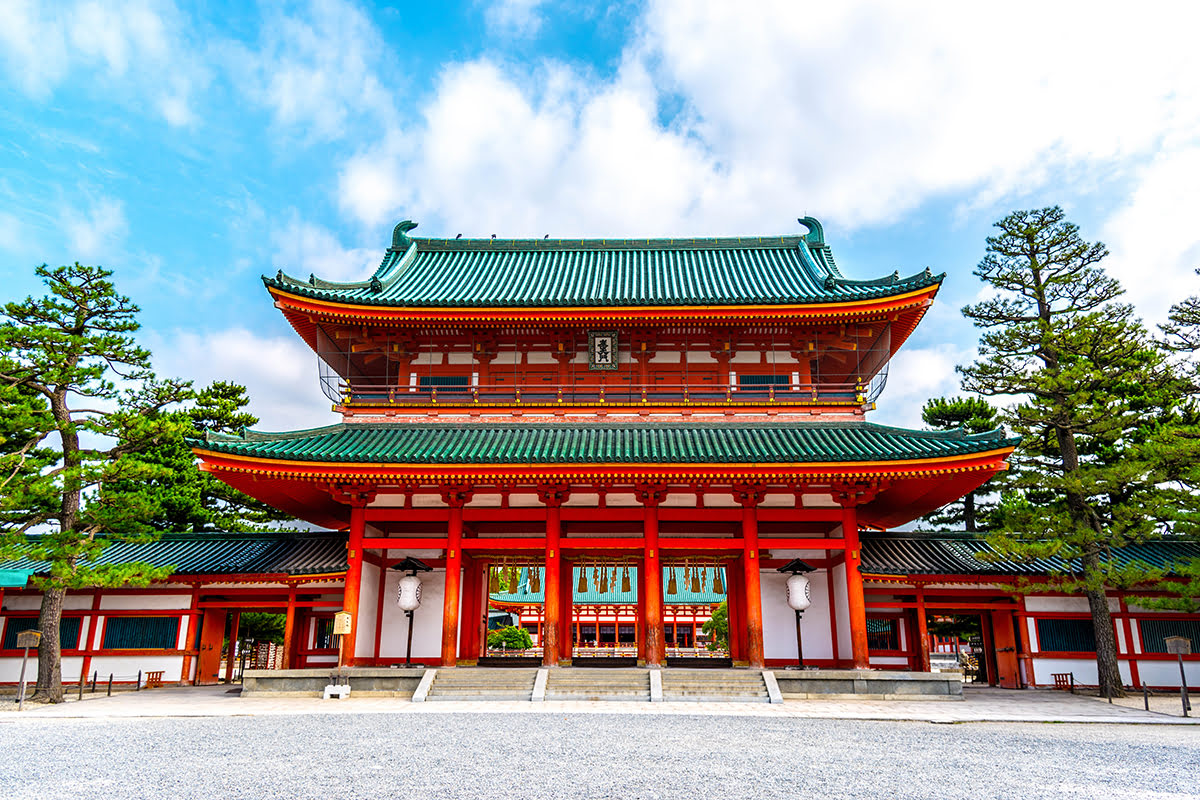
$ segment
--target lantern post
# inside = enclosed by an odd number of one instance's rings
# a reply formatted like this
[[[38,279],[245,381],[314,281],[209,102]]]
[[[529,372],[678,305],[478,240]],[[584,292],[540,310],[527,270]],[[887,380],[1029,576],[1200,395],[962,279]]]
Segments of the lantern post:
[[[416,575],[420,572],[429,572],[432,568],[415,558],[407,557],[391,567],[397,571],[410,573],[400,578],[398,586],[397,605],[405,612],[407,619],[407,639],[405,665],[411,667],[411,658],[414,612],[420,606],[421,594],[421,581]]]
[[[795,612],[798,661],[795,669],[804,669],[801,626],[803,612],[811,605],[811,593],[810,582],[806,575],[814,571],[814,567],[799,559],[795,559],[776,570],[782,573],[790,574],[787,583],[787,603]]]

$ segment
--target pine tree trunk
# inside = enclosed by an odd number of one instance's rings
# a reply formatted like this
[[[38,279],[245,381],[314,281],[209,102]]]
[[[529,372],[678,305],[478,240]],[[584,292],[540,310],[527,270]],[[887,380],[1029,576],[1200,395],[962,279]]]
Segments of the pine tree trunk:
[[[39,627],[41,638],[38,650],[38,674],[35,695],[39,701],[51,703],[61,703],[64,699],[61,678],[61,656],[60,625],[66,592],[65,588],[47,587],[43,594],[39,618]]]
[[[1087,596],[1093,623],[1098,673],[1098,683],[1101,696],[1112,697],[1124,697],[1123,681],[1120,674],[1113,622],[1106,592],[1102,589],[1087,589]],[[1097,553],[1089,552],[1082,558],[1085,573],[1099,573],[1099,559]]]
[[[975,496],[975,492],[970,492],[963,498],[964,518],[965,531],[972,533],[976,532],[976,517]]]

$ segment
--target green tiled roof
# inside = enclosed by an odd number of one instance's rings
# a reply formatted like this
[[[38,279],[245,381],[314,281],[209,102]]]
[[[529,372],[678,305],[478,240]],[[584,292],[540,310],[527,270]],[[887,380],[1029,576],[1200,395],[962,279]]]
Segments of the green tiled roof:
[[[244,432],[243,436],[209,435],[203,440],[190,440],[195,448],[237,455],[272,459],[351,463],[456,464],[722,463],[727,464],[882,461],[926,458],[968,454],[1016,445],[1018,439],[1004,438],[1000,431],[971,435],[961,431],[939,432],[910,430],[867,423],[717,423],[604,424],[590,423],[475,423],[458,425],[435,423],[344,423],[323,428],[285,433]]]
[[[968,534],[947,532],[864,534],[862,545],[862,571],[867,574],[890,575],[924,574],[1036,575],[1071,572],[1080,569],[1077,561],[1058,558],[1037,559],[1029,561],[1002,558],[1000,553],[984,540]],[[1200,541],[1179,538],[1128,544],[1112,551],[1113,560],[1122,565],[1138,562],[1157,568],[1170,570],[1175,565],[1193,559],[1200,559]]]
[[[571,587],[574,604],[591,605],[618,604],[635,604],[637,600],[637,567],[629,566],[630,592],[621,591],[621,575],[624,567],[619,567],[616,580],[611,580],[613,566],[606,567],[610,570],[610,583],[608,592],[599,592],[592,577],[592,568],[585,567],[587,588],[586,592],[579,592],[577,584],[581,567],[575,566],[572,571]],[[712,592],[713,567],[708,569],[707,589],[693,593],[686,584],[682,567],[674,567],[676,582],[676,594],[668,594],[671,567],[663,567],[663,596],[666,603],[672,605],[709,605],[722,602],[727,595]],[[498,602],[524,604],[541,604],[544,600],[544,568],[535,568],[540,580],[538,591],[530,591],[529,568],[521,568],[517,592],[496,592],[488,594],[491,599]],[[726,581],[722,567],[722,582]]]
[[[155,542],[115,542],[106,547],[93,565],[105,565],[144,561],[156,567],[173,567],[173,574],[320,574],[341,572],[346,570],[346,535],[337,533],[219,533],[165,534]],[[43,573],[49,570],[48,563],[25,558],[0,564],[0,569],[12,569]]]
[[[939,284],[944,276],[925,271],[901,280],[898,273],[877,280],[857,281],[842,277],[816,221],[805,217],[806,235],[734,238],[561,240],[445,239],[414,238],[407,235],[413,223],[400,223],[378,269],[368,281],[344,283],[290,277],[281,272],[262,279],[270,287],[312,298],[350,304],[401,307],[572,307],[794,304],[864,300],[891,296]]]

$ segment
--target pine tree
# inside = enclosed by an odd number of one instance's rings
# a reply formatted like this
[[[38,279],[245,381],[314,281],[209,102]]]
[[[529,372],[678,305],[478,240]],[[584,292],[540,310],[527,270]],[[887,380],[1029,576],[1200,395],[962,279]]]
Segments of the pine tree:
[[[962,428],[968,433],[981,433],[993,430],[998,426],[998,412],[991,404],[979,397],[960,397],[956,398],[935,398],[928,401],[922,409],[922,418],[926,425],[934,430],[950,430]],[[994,492],[997,479],[993,479],[964,496],[962,500],[948,505],[922,518],[938,529],[962,529],[968,532],[977,532],[981,526],[987,530],[994,503],[982,504],[980,498]]]
[[[1146,446],[1175,404],[1180,386],[1164,355],[1129,307],[1116,301],[1124,290],[1098,266],[1108,252],[1102,243],[1087,243],[1058,207],[1012,213],[997,223],[1000,233],[987,239],[987,253],[974,273],[996,290],[994,297],[964,308],[964,314],[982,329],[979,360],[961,370],[964,389],[985,396],[1009,396],[1020,401],[1005,413],[1005,420],[1024,439],[1015,457],[1014,491],[1001,506],[997,528],[987,537],[1001,552],[1017,558],[1057,557],[1070,566],[1051,578],[1053,587],[1086,593],[1094,625],[1100,689],[1115,695],[1122,691],[1107,589],[1140,584],[1153,575],[1141,565],[1124,565],[1112,556],[1113,549],[1158,535],[1170,510]]]
[[[93,565],[108,542],[154,539],[154,531],[144,521],[154,514],[158,500],[145,484],[162,476],[164,470],[131,457],[183,432],[176,418],[162,411],[190,395],[188,383],[158,380],[150,370],[150,353],[135,343],[137,307],[114,289],[109,270],[77,264],[36,270],[49,289],[48,295],[5,304],[0,316],[0,399],[18,401],[6,409],[3,435],[10,444],[3,448],[6,481],[0,497],[0,558],[23,556],[50,563],[49,573],[33,582],[43,593],[38,625],[41,635],[36,696],[50,702],[62,702],[60,625],[67,590],[94,586],[143,585],[170,572],[145,564]]]

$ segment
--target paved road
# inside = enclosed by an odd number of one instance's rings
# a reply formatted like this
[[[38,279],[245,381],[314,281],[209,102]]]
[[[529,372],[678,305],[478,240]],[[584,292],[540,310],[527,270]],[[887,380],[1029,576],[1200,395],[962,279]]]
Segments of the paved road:
[[[1200,727],[1080,724],[884,722],[729,716],[465,713],[409,715],[359,714],[205,718],[77,719],[6,719],[0,726],[0,798],[343,798],[722,798],[1014,798],[1200,798]]]

